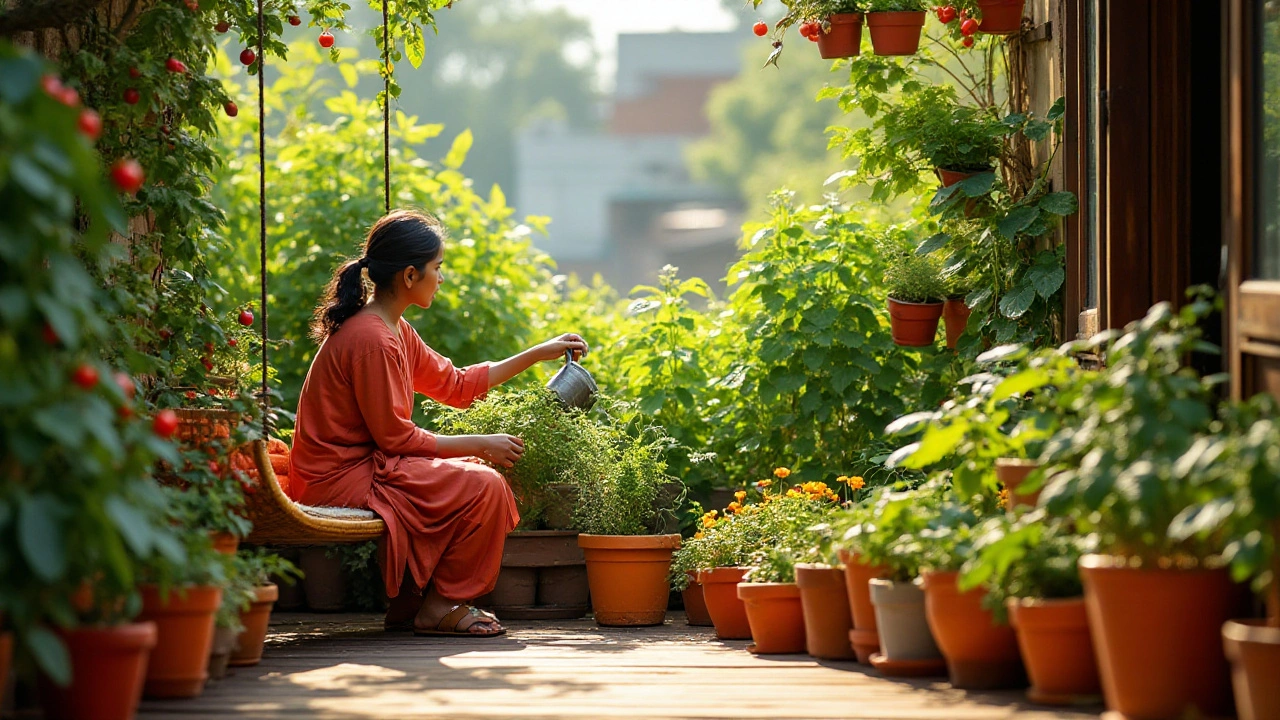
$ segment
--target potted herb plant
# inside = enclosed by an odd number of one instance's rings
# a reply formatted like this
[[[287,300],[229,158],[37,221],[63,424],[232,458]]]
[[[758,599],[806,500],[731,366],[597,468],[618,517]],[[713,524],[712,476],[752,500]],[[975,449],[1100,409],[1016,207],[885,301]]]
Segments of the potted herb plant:
[[[1026,695],[1032,703],[1054,705],[1083,705],[1101,700],[1101,688],[1077,564],[1080,557],[1093,551],[1097,536],[1076,534],[1068,521],[1047,516],[1041,509],[1016,517],[995,517],[985,520],[975,531],[974,553],[964,565],[959,588],[968,592],[980,587],[987,592],[982,604],[1001,622],[1006,615],[1015,632],[1031,683]]]
[[[579,496],[573,519],[581,532],[577,542],[584,552],[595,621],[601,625],[629,626],[662,624],[670,591],[668,577],[673,551],[680,547],[680,534],[651,534],[671,509],[657,507],[656,501],[664,485],[674,480],[666,474],[664,452],[669,440],[662,429],[651,425],[632,429],[642,422],[638,414],[624,415],[629,410],[619,403],[596,410],[602,419],[599,424],[613,436],[614,444],[602,472],[578,478]]]
[[[696,534],[674,554],[671,573],[674,588],[695,586],[699,589],[710,620],[719,639],[750,639],[752,635],[744,602],[737,594],[736,586],[742,581],[753,553],[764,544],[764,518],[759,513],[760,505],[746,501],[747,491],[739,491],[738,499],[728,504],[724,511],[711,510],[698,517]]]
[[[235,638],[233,650],[229,658],[229,665],[235,667],[256,665],[261,661],[272,607],[279,596],[278,586],[271,582],[272,578],[292,584],[302,575],[299,569],[287,560],[259,548],[253,551],[242,551],[237,557],[236,562],[240,575],[248,579],[247,592],[241,592],[238,623],[242,629]]]
[[[867,0],[867,12],[866,19],[870,34],[875,55],[888,56],[914,55],[918,50],[926,15],[926,4],[921,0]]]
[[[888,299],[892,336],[895,343],[903,346],[918,347],[933,345],[942,311],[946,291],[938,262],[932,255],[919,255],[911,244],[895,239],[887,239],[879,244],[887,265],[884,278]]]
[[[806,652],[806,629],[799,587],[795,581],[795,558],[784,549],[775,548],[760,554],[755,565],[736,586],[736,593],[744,604],[753,642],[747,649],[754,654],[790,654]]]

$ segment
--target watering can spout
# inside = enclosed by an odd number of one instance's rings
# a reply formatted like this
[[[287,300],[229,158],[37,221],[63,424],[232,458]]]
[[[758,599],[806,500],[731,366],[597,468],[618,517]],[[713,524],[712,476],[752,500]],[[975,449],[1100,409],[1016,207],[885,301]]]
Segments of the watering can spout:
[[[565,407],[571,409],[588,410],[594,405],[598,391],[596,384],[588,371],[573,359],[573,351],[566,349],[566,363],[548,382],[546,387],[554,393]]]

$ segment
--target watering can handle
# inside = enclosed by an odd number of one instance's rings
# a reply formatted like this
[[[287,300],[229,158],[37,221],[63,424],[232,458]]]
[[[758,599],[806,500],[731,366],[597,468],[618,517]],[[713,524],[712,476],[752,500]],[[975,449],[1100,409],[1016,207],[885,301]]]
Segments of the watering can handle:
[[[574,361],[572,349],[566,349],[565,353],[566,359],[566,366],[573,364]]]

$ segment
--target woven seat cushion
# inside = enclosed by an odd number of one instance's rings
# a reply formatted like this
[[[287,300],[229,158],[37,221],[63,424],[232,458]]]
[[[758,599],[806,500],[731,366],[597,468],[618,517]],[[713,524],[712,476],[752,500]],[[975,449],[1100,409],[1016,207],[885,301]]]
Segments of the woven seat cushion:
[[[297,507],[307,514],[317,517],[323,518],[344,520],[375,520],[379,517],[371,510],[356,508],[334,507],[319,507],[297,504]]]

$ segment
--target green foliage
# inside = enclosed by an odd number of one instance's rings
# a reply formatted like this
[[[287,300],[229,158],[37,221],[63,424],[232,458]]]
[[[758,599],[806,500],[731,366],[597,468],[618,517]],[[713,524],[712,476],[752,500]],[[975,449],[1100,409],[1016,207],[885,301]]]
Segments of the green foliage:
[[[575,526],[584,533],[604,535],[641,535],[659,531],[664,520],[674,510],[660,502],[663,485],[681,483],[666,473],[667,464],[664,455],[671,442],[662,427],[648,424],[643,417],[622,403],[612,403],[603,398],[591,415],[613,439],[612,450],[605,459],[605,472],[578,478],[579,495],[573,516]],[[683,492],[670,502],[677,505],[683,501]]]
[[[497,391],[465,410],[446,410],[440,418],[439,427],[442,433],[452,435],[474,435],[507,434],[520,438],[525,444],[524,454],[512,468],[499,468],[510,484],[519,504],[523,524],[533,528],[548,502],[554,499],[548,492],[550,485],[560,483],[576,485],[581,478],[602,476],[614,470],[609,465],[614,439],[591,415],[576,410],[566,411],[551,391],[539,388],[513,391]]]
[[[240,618],[256,598],[256,589],[269,584],[273,576],[291,584],[301,577],[301,572],[294,564],[262,548],[239,551],[228,563],[221,604],[215,616],[216,627],[230,628],[238,632],[244,630]]]
[[[866,0],[866,12],[870,13],[883,12],[912,12],[925,11],[929,6],[922,0]]]
[[[1001,515],[985,519],[975,530],[974,554],[965,562],[959,584],[962,591],[981,586],[986,592],[983,603],[1000,623],[1006,620],[1006,600],[1012,598],[1055,599],[1078,598],[1084,594],[1077,564],[1080,557],[1095,550],[1097,536],[1076,534],[1070,520],[1048,517],[1042,509],[1015,518]]]
[[[378,560],[378,543],[374,541],[364,543],[336,545],[326,549],[325,554],[329,559],[340,559],[346,581],[346,607],[363,612],[383,612],[386,608],[386,596],[385,583]]]
[[[916,303],[935,303],[943,301],[947,294],[947,287],[938,262],[934,257],[917,253],[907,233],[892,230],[878,244],[877,248],[887,266],[884,275],[884,285],[887,296],[898,301]]]

